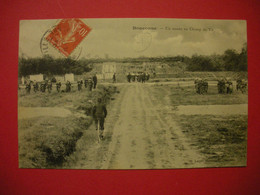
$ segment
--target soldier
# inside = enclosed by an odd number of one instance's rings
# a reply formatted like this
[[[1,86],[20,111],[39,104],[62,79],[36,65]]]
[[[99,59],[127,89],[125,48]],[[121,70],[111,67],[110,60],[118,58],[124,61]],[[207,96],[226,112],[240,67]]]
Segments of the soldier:
[[[198,94],[203,94],[203,82],[201,78],[198,83]]]
[[[135,74],[131,76],[132,78],[132,82],[135,82],[136,78],[136,75]]]
[[[51,92],[52,88],[52,84],[50,80],[49,80],[47,84],[47,88],[49,93]]]
[[[66,92],[70,92],[71,90],[71,85],[70,81],[67,81],[66,84]]]
[[[202,82],[202,94],[203,94],[208,92],[208,83],[206,79],[203,79]]]
[[[33,87],[34,87],[34,91],[35,93],[39,90],[39,86],[37,82],[35,81],[34,80]]]
[[[45,92],[46,88],[46,83],[44,82],[42,82],[40,86],[41,92]]]
[[[96,89],[97,82],[97,78],[96,74],[95,74],[92,79],[93,79],[93,85],[94,83],[93,88]]]
[[[148,81],[150,77],[150,74],[148,72],[146,75],[146,80]]]
[[[227,94],[232,94],[233,90],[233,84],[230,80],[228,81],[227,82]]]
[[[116,73],[114,73],[113,76],[113,83],[116,83]]]
[[[218,80],[217,86],[218,90],[219,95],[221,92],[221,80],[219,78]]]
[[[143,71],[141,78],[142,83],[145,83],[146,77],[146,75]]]
[[[140,82],[142,81],[142,74],[140,72],[138,75],[137,81]]]
[[[61,86],[61,82],[57,82],[56,85],[57,92],[59,93],[60,91]]]
[[[99,125],[100,135],[98,136],[102,139],[103,139],[104,125],[105,119],[107,115],[107,110],[105,105],[103,104],[102,103],[102,99],[100,98],[98,98],[98,102],[97,103],[93,108],[93,117],[95,121],[96,126],[96,130],[98,130],[98,123]]]
[[[87,88],[88,84],[88,80],[86,78],[84,82],[85,88]]]
[[[131,81],[131,76],[130,71],[128,75],[127,74],[127,79],[130,84]]]
[[[82,82],[80,81],[77,82],[78,90],[79,91],[83,90],[82,89]]]
[[[247,86],[247,82],[243,79],[241,83],[241,85],[240,89],[242,93],[245,93],[246,91]]]
[[[239,79],[238,78],[236,87],[237,91],[241,88],[242,81],[243,80]]]
[[[223,79],[219,80],[218,84],[219,92],[220,94],[224,94],[225,92],[225,85],[226,83],[224,78],[221,78]]]
[[[92,79],[89,79],[88,81],[88,85],[89,91],[92,91],[93,83]]]
[[[27,94],[30,94],[31,87],[31,83],[29,82],[27,83],[26,84],[26,90]]]

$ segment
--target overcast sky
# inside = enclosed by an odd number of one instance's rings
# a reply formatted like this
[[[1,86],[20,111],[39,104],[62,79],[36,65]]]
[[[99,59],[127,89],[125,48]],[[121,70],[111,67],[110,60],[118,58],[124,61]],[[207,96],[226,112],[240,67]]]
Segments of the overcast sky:
[[[221,54],[227,49],[234,49],[240,52],[243,45],[247,41],[246,26],[246,21],[238,20],[206,20],[184,19],[80,19],[92,29],[91,31],[80,44],[78,48],[82,48],[82,52],[80,56],[86,58],[98,56],[102,58],[106,55],[113,58],[147,56],[147,57],[166,56],[185,55],[190,56],[194,54],[201,54],[205,55],[216,54]],[[19,55],[23,54],[29,57],[38,57],[42,56],[40,48],[40,41],[44,33],[51,27],[59,22],[59,20],[24,20],[20,22]],[[133,30],[134,25],[136,27],[155,27],[157,30]],[[56,49],[50,50],[51,53],[55,53]],[[201,29],[200,31],[191,29]],[[202,30],[207,28],[207,32]]]

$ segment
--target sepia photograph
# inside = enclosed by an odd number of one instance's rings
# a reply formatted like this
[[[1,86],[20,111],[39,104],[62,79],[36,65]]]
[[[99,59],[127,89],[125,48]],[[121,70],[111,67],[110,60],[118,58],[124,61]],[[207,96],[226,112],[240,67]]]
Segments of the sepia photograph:
[[[69,18],[71,19],[20,20],[19,29],[18,94],[18,136],[19,168],[68,169],[165,169],[235,167],[247,167],[248,91],[247,40],[247,24],[245,20],[170,19],[162,18],[133,18],[95,19]]]

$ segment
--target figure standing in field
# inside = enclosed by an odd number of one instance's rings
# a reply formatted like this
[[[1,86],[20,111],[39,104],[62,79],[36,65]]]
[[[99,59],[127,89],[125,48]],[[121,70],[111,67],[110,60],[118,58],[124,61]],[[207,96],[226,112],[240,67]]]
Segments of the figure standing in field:
[[[47,84],[47,88],[49,93],[51,92],[52,88],[52,84],[50,80],[49,80]]]
[[[135,74],[131,76],[132,78],[132,82],[135,82],[136,78],[136,75]]]
[[[44,81],[42,84],[41,82],[40,88],[41,92],[45,92],[46,88],[46,85]]]
[[[88,85],[89,91],[92,91],[93,86],[93,82],[92,79],[89,79],[88,81]]]
[[[223,78],[219,80],[218,83],[218,91],[220,94],[224,94],[225,92],[225,87],[226,83],[224,78]]]
[[[88,80],[86,79],[85,78],[84,85],[86,89],[88,85]]]
[[[96,73],[93,77],[93,88],[96,89],[97,82],[97,78]]]
[[[77,82],[78,87],[78,91],[81,91],[82,89],[82,82],[80,81]]]
[[[31,87],[31,83],[29,82],[27,83],[26,84],[26,90],[27,94],[30,94]]]
[[[107,115],[107,110],[105,105],[103,104],[102,103],[102,99],[100,98],[98,98],[98,102],[97,103],[93,108],[93,117],[95,121],[96,126],[96,130],[98,130],[98,123],[99,125],[100,135],[99,135],[101,139],[103,139],[104,125],[105,119]]]
[[[66,84],[66,92],[70,92],[71,90],[71,85],[70,81],[67,81]]]
[[[202,82],[203,88],[202,92],[203,90],[203,94],[208,92],[208,81],[205,79],[203,79],[203,84]]]
[[[60,91],[61,86],[61,82],[57,82],[56,85],[57,92],[59,93]]]
[[[37,82],[35,81],[34,80],[33,87],[34,87],[34,91],[35,93],[39,90],[39,86]]]
[[[150,75],[148,72],[146,75],[146,80],[149,81]]]
[[[247,88],[247,81],[244,79],[243,79],[240,86],[240,89],[242,93],[245,93]]]
[[[232,81],[228,80],[230,81],[227,81],[227,94],[232,94],[233,90],[233,85]]]
[[[145,83],[146,77],[146,75],[143,71],[141,78],[142,83]]]
[[[242,83],[242,79],[237,79],[236,84],[237,82],[236,87],[237,92],[240,88]]]
[[[127,74],[127,79],[130,84],[131,81],[131,76],[130,71],[128,75]]]
[[[114,73],[113,76],[113,83],[116,83],[116,73]]]

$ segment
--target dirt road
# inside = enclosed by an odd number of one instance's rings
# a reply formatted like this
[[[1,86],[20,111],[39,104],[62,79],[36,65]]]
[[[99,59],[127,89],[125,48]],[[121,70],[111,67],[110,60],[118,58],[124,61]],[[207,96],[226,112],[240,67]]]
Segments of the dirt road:
[[[108,124],[106,129],[111,129],[113,135],[106,154],[101,167],[103,169],[132,169],[173,168],[196,167],[203,167],[203,159],[195,148],[191,146],[189,142],[174,120],[173,115],[169,115],[169,109],[167,96],[159,100],[154,97],[150,87],[148,85],[139,83],[124,84],[120,90],[121,92],[117,99],[113,104],[114,109],[109,115],[106,122]]]
[[[105,139],[100,143],[96,142],[89,147],[87,143],[88,137],[91,136],[96,139],[95,135],[94,124],[89,130],[92,134],[87,133],[77,142],[78,148],[71,158],[77,160],[73,164],[69,163],[67,168],[88,169],[158,169],[196,167],[205,167],[204,159],[196,149],[190,142],[174,120],[174,114],[169,114],[171,111],[169,100],[167,95],[162,98],[157,99],[150,85],[138,83],[127,83],[118,87],[120,92],[108,107],[108,115],[105,124]]]

